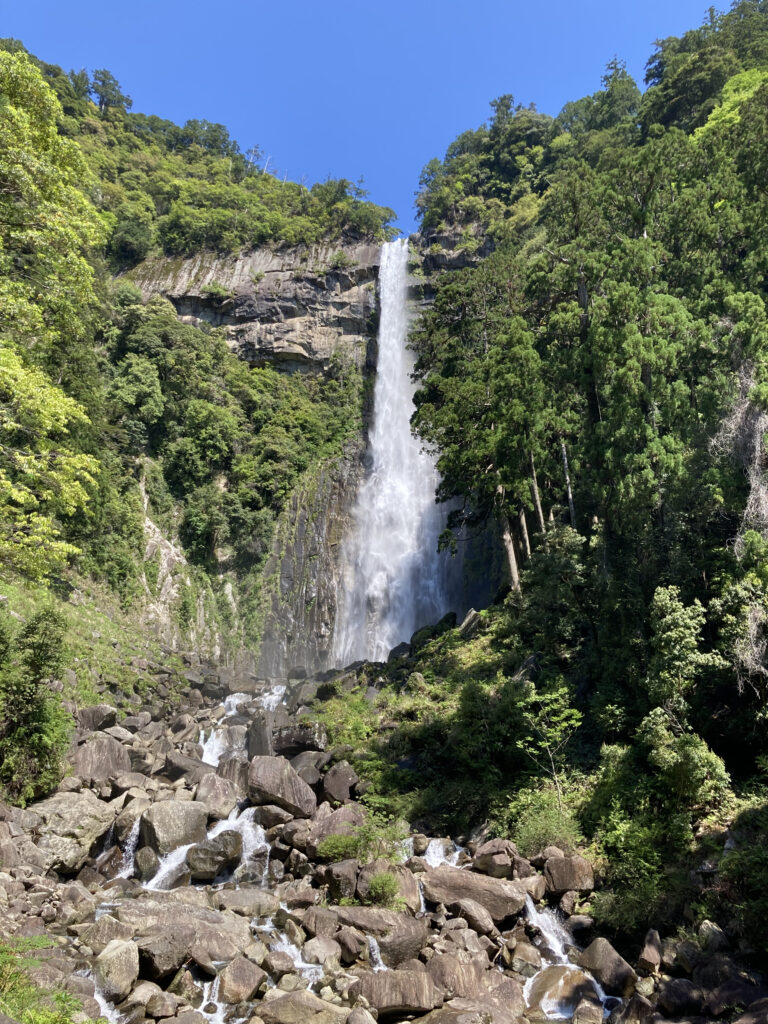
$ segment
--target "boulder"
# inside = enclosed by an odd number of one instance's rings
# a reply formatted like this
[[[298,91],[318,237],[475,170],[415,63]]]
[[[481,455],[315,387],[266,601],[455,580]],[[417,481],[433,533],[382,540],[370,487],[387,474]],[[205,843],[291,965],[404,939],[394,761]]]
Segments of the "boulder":
[[[375,875],[386,874],[392,875],[396,879],[399,897],[412,912],[416,913],[420,910],[421,902],[418,881],[411,871],[402,864],[393,864],[384,858],[379,858],[362,867],[359,873],[357,881],[357,892],[362,902],[368,902],[371,881]]]
[[[650,929],[645,936],[644,944],[638,959],[638,971],[643,974],[648,975],[658,973],[661,962],[661,952],[662,948],[661,941],[658,931],[654,929]]]
[[[601,937],[596,939],[575,958],[578,965],[592,974],[608,994],[625,997],[632,994],[637,977],[630,965],[620,956],[606,939]]]
[[[323,793],[326,800],[333,804],[337,803],[344,804],[350,800],[351,791],[360,780],[356,773],[350,764],[345,760],[337,763],[328,770],[323,779]]]
[[[114,706],[106,704],[100,704],[94,706],[82,708],[77,711],[77,724],[79,729],[88,732],[96,732],[117,725],[118,711]]]
[[[349,859],[330,864],[320,871],[323,882],[328,886],[328,895],[332,901],[340,901],[344,899],[351,899],[355,896],[359,866],[359,861],[355,859]]]
[[[681,978],[673,978],[663,981],[659,986],[657,1002],[658,1006],[667,1017],[680,1017],[688,1015],[699,1015],[703,1013],[706,1005],[706,994],[690,980]]]
[[[95,954],[100,954],[114,939],[126,940],[132,938],[132,929],[127,925],[123,924],[109,914],[105,914],[92,924],[76,926],[79,930],[78,934],[82,943],[92,949]]]
[[[302,952],[303,958],[309,963],[323,965],[330,960],[334,960],[338,963],[340,961],[342,950],[340,944],[333,939],[322,936],[317,936],[305,942]]]
[[[146,1003],[146,1015],[155,1019],[170,1017],[174,1016],[178,1007],[180,1002],[179,997],[169,992],[160,990],[152,993]]]
[[[218,898],[218,905],[221,909],[230,910],[239,915],[248,918],[273,916],[279,910],[280,904],[279,898],[273,893],[263,890],[246,887],[235,890],[223,890],[217,894]]]
[[[169,932],[162,928],[152,928],[149,933],[137,938],[137,943],[142,976],[157,980],[174,975],[186,960],[190,949],[195,939],[195,925],[188,924],[177,924],[173,931]]]
[[[325,728],[319,722],[311,722],[307,723],[293,723],[273,729],[271,738],[274,755],[292,758],[305,751],[325,751],[328,740]]]
[[[310,788],[298,775],[286,759],[277,757],[257,756],[251,760],[248,775],[249,797],[254,804],[274,804],[285,809],[298,818],[311,818],[317,807],[317,801],[314,793]]]
[[[364,823],[364,814],[359,805],[354,803],[350,803],[320,817],[320,812],[324,807],[327,811],[328,804],[322,804],[309,826],[304,844],[307,855],[311,858],[315,858],[318,852],[318,848],[325,838],[335,835],[352,835],[356,828]]]
[[[172,782],[182,779],[190,786],[199,783],[206,774],[216,773],[216,768],[195,757],[189,756],[175,750],[167,752],[163,771],[163,775]]]
[[[761,999],[748,1006],[746,1013],[739,1016],[734,1022],[734,1024],[764,1024],[768,1019],[768,999]]]
[[[497,930],[489,913],[482,905],[471,899],[464,899],[450,905],[450,911],[457,916],[467,921],[469,927],[481,935],[488,935],[497,934]]]
[[[699,927],[698,932],[699,941],[705,952],[711,953],[715,953],[729,948],[730,944],[722,929],[716,923],[709,920],[704,920]]]
[[[361,977],[361,995],[383,1016],[398,1014],[423,1014],[443,1004],[443,994],[426,971],[397,970],[391,971],[365,972]]]
[[[540,951],[530,943],[519,939],[509,954],[509,967],[515,973],[527,978],[533,977],[542,969],[542,961]]]
[[[244,757],[236,755],[221,759],[215,771],[217,776],[230,781],[234,786],[239,798],[246,797],[248,790],[248,777],[249,763]]]
[[[206,807],[209,817],[220,820],[226,819],[237,804],[238,796],[237,788],[233,782],[214,773],[204,774],[198,785],[194,801],[202,803]]]
[[[433,903],[453,904],[468,899],[475,901],[489,913],[493,921],[497,923],[520,912],[525,905],[527,894],[522,882],[497,879],[446,865],[442,865],[422,875],[423,888],[425,899]]]
[[[299,991],[277,996],[269,1000],[262,1000],[258,1005],[258,1017],[266,1024],[346,1024],[351,1012],[350,1008],[337,1005],[322,999],[308,991]]]
[[[373,936],[378,942],[384,963],[390,967],[395,967],[407,960],[417,957],[427,940],[428,928],[425,919],[416,919],[394,911],[370,907],[343,907],[328,908],[338,923],[357,929],[364,934]]]
[[[562,965],[545,967],[532,981],[527,989],[527,999],[529,1008],[541,1013],[546,1006],[547,1016],[556,1008],[556,1016],[570,1018],[582,1000],[595,998],[595,988],[591,979],[584,972]]]
[[[225,830],[214,837],[191,847],[186,854],[186,863],[189,869],[192,881],[211,881],[219,875],[225,868],[237,866],[242,856],[243,848],[243,839],[241,833],[233,830]]]
[[[547,859],[544,868],[544,875],[548,891],[553,894],[558,895],[571,891],[582,893],[588,893],[594,889],[594,874],[591,864],[585,859],[579,856],[560,857],[552,856]]]
[[[152,805],[142,816],[140,834],[142,846],[149,846],[161,857],[181,846],[203,842],[206,838],[207,809],[203,804],[186,801],[167,800]]]
[[[267,977],[266,972],[243,956],[237,956],[218,975],[219,982],[218,993],[221,1000],[230,1004],[235,1004],[248,1001],[254,998],[255,994]]]
[[[112,939],[97,957],[94,963],[94,972],[97,982],[107,999],[117,1003],[126,998],[139,975],[139,952],[136,943],[125,939]]]
[[[472,999],[479,998],[486,972],[483,967],[478,961],[462,962],[455,956],[448,954],[439,954],[432,957],[427,964],[427,972],[437,987],[443,991],[447,999],[456,997]]]
[[[476,851],[472,861],[473,869],[493,877],[502,878],[511,877],[513,864],[513,858],[517,856],[517,850],[514,844],[507,840],[501,839],[495,839],[482,844]]]
[[[94,844],[106,834],[114,820],[114,809],[91,794],[87,791],[79,793],[59,793],[34,805],[38,822],[36,829],[39,837],[37,845],[42,857],[44,871],[51,869],[65,873],[74,873],[82,868]]]
[[[131,758],[127,748],[117,740],[105,734],[98,734],[77,748],[73,761],[74,772],[79,777],[91,785],[98,786],[111,779],[131,771]]]

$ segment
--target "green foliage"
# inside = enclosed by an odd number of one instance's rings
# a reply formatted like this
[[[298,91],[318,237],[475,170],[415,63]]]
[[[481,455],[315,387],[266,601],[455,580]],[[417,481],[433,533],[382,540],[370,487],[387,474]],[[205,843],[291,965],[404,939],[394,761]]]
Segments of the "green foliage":
[[[562,802],[553,786],[544,787],[537,785],[533,787],[519,789],[504,807],[495,816],[494,831],[501,835],[510,835],[524,857],[534,856],[549,845],[554,845],[569,854],[585,841],[571,807],[562,807]]]
[[[355,834],[343,835],[339,834],[328,836],[318,844],[317,851],[318,857],[329,862],[335,862],[358,857],[359,841]]]
[[[367,902],[387,908],[397,909],[402,902],[399,896],[399,885],[396,876],[387,872],[379,872],[370,877]]]
[[[0,622],[0,707],[3,725],[0,734],[0,783],[8,797],[20,803],[45,795],[53,789],[60,779],[72,725],[71,717],[65,712],[50,685],[60,672],[66,656],[64,641],[66,623],[62,614],[52,606],[38,612],[17,634],[13,634],[8,621]]]
[[[35,987],[28,978],[27,970],[40,964],[41,960],[33,955],[35,951],[49,946],[50,941],[45,935],[30,939],[11,939],[0,942],[0,1012],[21,1024],[71,1024],[74,1017],[80,1010],[79,1000],[64,991],[48,991]]]
[[[318,845],[318,856],[325,860],[332,861],[355,858],[365,863],[382,858],[394,863],[400,862],[403,858],[403,844],[409,835],[406,823],[392,816],[370,809],[366,809],[364,823],[353,827],[348,835],[339,835],[329,836]]]

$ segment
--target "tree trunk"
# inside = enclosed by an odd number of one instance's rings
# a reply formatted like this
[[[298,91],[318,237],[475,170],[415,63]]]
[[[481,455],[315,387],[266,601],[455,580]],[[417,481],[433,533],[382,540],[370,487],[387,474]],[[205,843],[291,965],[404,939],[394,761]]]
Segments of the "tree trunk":
[[[530,485],[539,530],[543,535],[546,531],[544,516],[540,498],[533,452],[530,452],[530,460],[531,480]]]
[[[521,592],[521,587],[517,559],[516,555],[508,517],[505,512],[501,512],[500,517],[502,528],[502,537],[508,562],[512,589],[517,592]]]
[[[523,551],[524,551],[526,559],[531,559],[531,546],[527,526],[525,511],[524,507],[521,505],[519,513],[519,520]]]
[[[569,469],[566,447],[563,439],[561,437],[560,441],[563,466],[567,491],[570,519],[572,528],[576,529],[576,521]]]

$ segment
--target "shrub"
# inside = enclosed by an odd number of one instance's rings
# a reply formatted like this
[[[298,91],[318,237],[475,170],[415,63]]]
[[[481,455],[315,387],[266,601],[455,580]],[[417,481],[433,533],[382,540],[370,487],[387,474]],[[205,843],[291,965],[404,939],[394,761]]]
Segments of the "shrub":
[[[68,993],[42,990],[34,986],[25,972],[40,963],[30,953],[36,949],[50,946],[50,940],[46,937],[40,936],[35,938],[0,941],[0,1013],[22,1024],[70,1024],[74,1015],[80,1008],[80,1002]]]
[[[64,642],[65,618],[55,608],[49,607],[35,614],[17,636],[13,637],[8,622],[0,624],[0,781],[9,798],[22,803],[50,792],[60,779],[72,721],[48,685],[61,671],[65,654]]]
[[[399,895],[399,886],[397,878],[388,872],[378,872],[371,877],[369,887],[367,902],[389,908],[394,908],[402,901]]]
[[[521,853],[525,856],[532,856],[548,845],[554,845],[566,852],[571,852],[584,840],[573,812],[566,806],[560,809],[555,788],[521,789],[510,802],[503,816],[505,828],[512,836]]]
[[[402,821],[372,810],[367,810],[365,823],[355,826],[351,834],[329,836],[318,845],[318,856],[327,861],[337,861],[352,858],[356,858],[365,863],[381,858],[397,863],[403,859],[403,844],[408,835],[407,825]]]
[[[358,855],[359,841],[357,835],[332,835],[323,840],[318,844],[317,851],[318,856],[323,860],[334,862],[357,857]]]

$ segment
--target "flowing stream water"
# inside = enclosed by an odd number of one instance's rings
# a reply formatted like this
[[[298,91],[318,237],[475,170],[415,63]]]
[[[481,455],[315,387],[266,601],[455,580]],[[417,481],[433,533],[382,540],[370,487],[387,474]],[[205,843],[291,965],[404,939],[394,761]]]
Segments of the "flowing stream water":
[[[445,510],[434,502],[438,476],[433,458],[421,449],[420,441],[411,433],[410,420],[413,410],[413,356],[407,347],[408,321],[408,241],[402,239],[383,245],[380,274],[380,321],[373,421],[369,439],[370,471],[361,485],[353,512],[353,526],[342,547],[342,581],[337,598],[337,617],[334,634],[333,662],[339,666],[363,659],[384,661],[393,647],[409,639],[416,629],[436,621],[450,609],[448,578],[450,556],[437,551],[438,538],[445,524]]]

